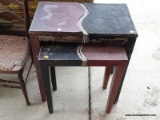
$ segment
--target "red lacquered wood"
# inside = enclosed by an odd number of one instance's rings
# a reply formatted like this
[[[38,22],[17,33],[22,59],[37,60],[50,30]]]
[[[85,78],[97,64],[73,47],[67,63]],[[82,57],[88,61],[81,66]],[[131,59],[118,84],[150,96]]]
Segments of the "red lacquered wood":
[[[114,66],[117,68],[114,73],[113,80],[112,78],[112,83],[110,89],[109,95],[106,108],[106,113],[110,113],[112,107],[117,95],[118,95],[118,90],[123,79],[123,74],[124,76],[127,65],[128,61],[126,52],[125,52],[124,48],[120,47],[116,47],[101,45],[87,44],[89,45],[84,45],[82,52],[85,57],[86,57],[87,61],[87,66],[107,66],[109,70],[105,71],[105,75],[103,85],[104,90],[107,86],[108,81],[109,77],[110,74]]]
[[[84,10],[82,6],[78,3],[64,2],[44,2],[40,1],[38,5],[34,16],[30,30],[30,32],[35,32],[42,33],[40,32],[51,33],[70,33],[74,34],[80,32],[82,33],[82,31],[78,26],[78,21],[80,17],[84,14]]]
[[[42,78],[40,67],[38,59],[38,57],[40,49],[40,44],[38,40],[38,36],[30,34],[30,36],[31,42],[30,40],[31,44],[32,52],[33,54],[34,64],[36,68],[36,70],[38,81],[40,92],[42,101],[46,101],[46,98],[44,84]]]
[[[105,73],[103,83],[103,89],[106,89],[107,87],[110,75],[113,69],[113,66],[109,66],[109,64],[105,69]]]
[[[127,66],[127,63],[124,63],[120,65],[116,68],[115,73],[113,77],[112,82],[110,88],[110,90],[107,102],[106,109],[106,113],[110,113],[111,110],[114,102],[116,98],[117,93],[118,95],[118,90],[122,81],[123,77],[124,74]]]
[[[84,55],[87,59],[87,65],[90,66],[104,66],[106,64],[113,64],[113,62],[116,66],[116,64],[121,62],[126,61],[128,60],[124,48],[120,47],[114,47],[102,45],[95,45],[91,44],[89,45],[84,45],[83,50],[84,51],[82,51]]]

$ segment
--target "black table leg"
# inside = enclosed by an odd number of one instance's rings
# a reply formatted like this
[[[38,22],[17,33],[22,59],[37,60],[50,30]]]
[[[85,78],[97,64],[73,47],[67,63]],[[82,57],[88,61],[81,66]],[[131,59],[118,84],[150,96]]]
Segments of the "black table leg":
[[[53,89],[53,90],[57,90],[57,85],[56,78],[55,67],[50,67],[50,69],[51,81]]]
[[[44,83],[46,93],[47,101],[49,112],[49,113],[53,113],[53,106],[52,99],[51,88],[50,81],[49,72],[49,68],[47,64],[44,63],[46,62],[40,61],[40,63],[41,71]]]
[[[123,83],[126,73],[126,72],[128,68],[128,66],[130,62],[131,57],[134,47],[136,41],[137,35],[136,37],[130,38],[129,39],[124,45],[124,47],[127,53],[129,63],[128,61],[128,63],[127,68],[123,77],[123,79],[120,86],[119,90],[114,102],[116,104],[118,101],[122,87]]]

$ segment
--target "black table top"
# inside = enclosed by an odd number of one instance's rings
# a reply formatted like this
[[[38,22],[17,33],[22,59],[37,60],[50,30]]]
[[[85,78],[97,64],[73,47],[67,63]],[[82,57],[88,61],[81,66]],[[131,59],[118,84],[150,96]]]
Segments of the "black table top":
[[[88,16],[82,21],[82,25],[89,35],[102,35],[107,36],[122,35],[137,36],[137,33],[132,20],[128,9],[126,4],[100,4],[88,3],[84,3],[84,4],[87,8],[89,12]]]
[[[62,61],[67,60],[80,60],[79,56],[77,54],[77,48],[79,44],[75,43],[69,43],[71,44],[63,43],[53,43],[55,44],[45,43],[47,44],[43,44],[41,47],[40,55],[39,56],[39,60],[55,60],[59,61],[64,60]]]

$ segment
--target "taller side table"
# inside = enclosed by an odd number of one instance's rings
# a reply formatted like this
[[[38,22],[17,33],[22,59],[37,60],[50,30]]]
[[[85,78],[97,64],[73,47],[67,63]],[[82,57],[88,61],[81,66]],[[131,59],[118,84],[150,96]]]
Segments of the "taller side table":
[[[133,51],[136,40],[136,39],[138,35],[133,22],[131,18],[130,13],[126,4],[98,4],[86,3],[84,4],[88,10],[88,16],[82,21],[82,25],[88,34],[88,38],[90,43],[100,43],[108,45],[117,46],[121,46],[125,48],[128,58],[129,62]],[[117,103],[121,89],[123,82],[122,82],[119,90],[119,94],[117,96],[115,100],[115,103]],[[124,81],[125,73],[124,75],[123,79]]]
[[[45,39],[45,42],[72,42],[81,43],[85,41],[86,44],[91,43],[96,44],[96,43],[109,45],[116,46],[123,46],[127,53],[129,61],[133,50],[136,39],[138,35],[135,28],[128,9],[126,4],[104,4],[84,3],[84,4],[69,2],[39,2],[29,31],[32,50],[34,58],[34,61],[36,68],[40,91],[43,101],[45,101],[45,94],[44,87],[41,74],[40,67],[38,60],[38,56],[41,42],[44,41],[45,36],[47,36],[47,39]],[[86,15],[80,23],[79,19]],[[118,99],[119,95],[118,93],[115,103]],[[54,70],[52,67],[51,71]]]
[[[78,3],[74,2],[39,2],[39,3],[35,12],[35,14],[31,24],[29,32],[30,36],[31,47],[32,49],[34,59],[34,63],[36,68],[37,76],[40,90],[41,98],[42,96],[42,101],[45,101],[46,99],[44,86],[41,74],[40,67],[38,60],[39,50],[40,52],[40,46],[41,42],[76,42],[80,43],[81,42],[83,38],[83,34],[82,30],[78,27],[78,21],[81,16],[83,16],[84,12],[84,10],[82,6]],[[51,71],[51,72],[55,70],[54,69],[52,66]]]

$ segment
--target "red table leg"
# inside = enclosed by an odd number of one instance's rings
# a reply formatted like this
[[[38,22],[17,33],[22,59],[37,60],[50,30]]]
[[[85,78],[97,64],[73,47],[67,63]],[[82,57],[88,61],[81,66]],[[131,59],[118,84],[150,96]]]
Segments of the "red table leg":
[[[113,78],[110,88],[109,96],[108,99],[106,109],[106,113],[110,113],[111,110],[116,97],[118,93],[119,88],[123,79],[123,75],[124,75],[126,69],[126,65],[128,64],[124,63],[120,65],[116,67],[116,68]]]
[[[44,84],[42,79],[40,67],[39,63],[38,58],[40,47],[39,41],[37,36],[32,34],[30,34],[30,40],[32,51],[34,62],[34,63],[36,70],[38,81],[40,92],[42,100],[42,101],[46,101],[46,97],[45,93]]]
[[[103,83],[103,89],[106,89],[108,84],[108,82],[111,72],[113,68],[113,66],[106,66],[105,71],[105,73]]]

